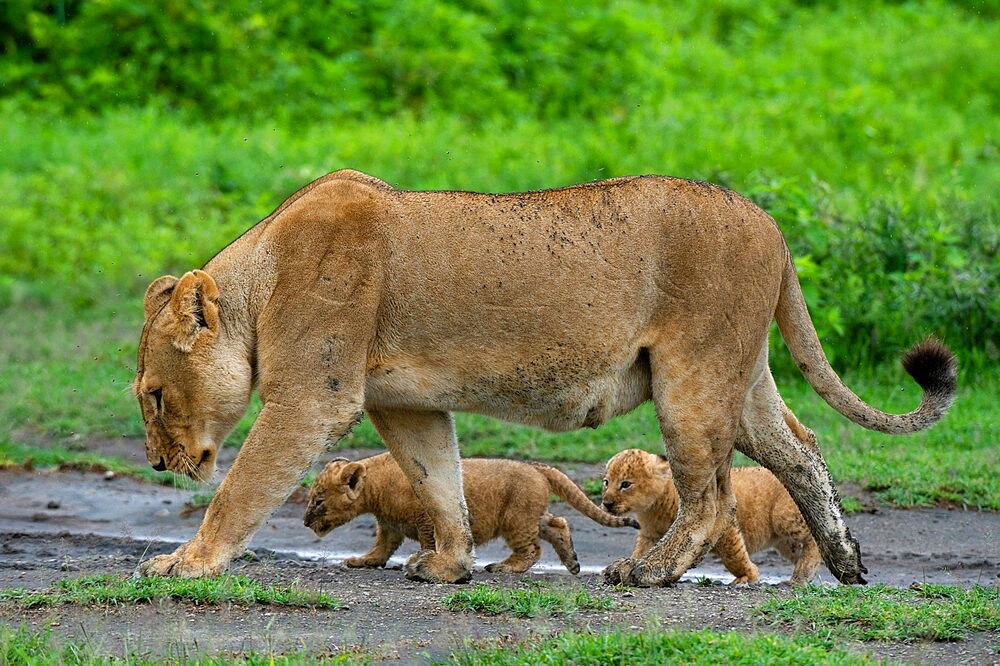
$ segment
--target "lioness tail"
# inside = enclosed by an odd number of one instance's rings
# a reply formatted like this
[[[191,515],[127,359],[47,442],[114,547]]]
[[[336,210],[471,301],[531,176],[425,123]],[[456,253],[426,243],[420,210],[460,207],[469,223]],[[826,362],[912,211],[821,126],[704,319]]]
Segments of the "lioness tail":
[[[556,468],[540,463],[529,463],[546,478],[549,484],[550,491],[565,501],[578,511],[599,524],[608,527],[626,527],[639,528],[638,522],[633,518],[625,516],[616,516],[605,511],[591,501],[583,491],[568,477]]]
[[[956,391],[957,364],[954,355],[943,343],[931,338],[915,344],[902,358],[903,367],[923,389],[922,401],[916,409],[906,414],[890,414],[871,407],[849,389],[832,368],[823,350],[805,304],[792,259],[788,256],[784,270],[781,290],[775,316],[780,333],[804,377],[818,394],[833,408],[852,421],[868,429],[886,433],[899,434],[910,433],[926,429],[942,418],[954,400]]]

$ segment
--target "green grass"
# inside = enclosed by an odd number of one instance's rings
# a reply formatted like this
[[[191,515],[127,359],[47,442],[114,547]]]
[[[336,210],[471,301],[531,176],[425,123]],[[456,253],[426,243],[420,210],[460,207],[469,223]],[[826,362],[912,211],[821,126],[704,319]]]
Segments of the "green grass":
[[[196,647],[190,656],[176,657],[153,656],[138,650],[122,655],[108,655],[83,641],[73,640],[61,641],[56,645],[49,630],[43,633],[31,631],[22,625],[17,630],[0,625],[0,663],[21,666],[274,666],[351,666],[372,663],[372,659],[363,654],[348,654],[328,655],[310,654],[304,651],[290,654],[264,654],[254,652],[212,655],[198,654]]]
[[[199,485],[187,478],[170,472],[157,472],[146,466],[138,466],[118,458],[71,450],[61,447],[38,447],[14,443],[0,435],[0,468],[18,467],[27,469],[44,468],[76,469],[85,471],[102,472],[111,471],[117,474],[129,476],[148,482],[184,489],[194,489]]]
[[[789,638],[767,634],[747,635],[735,632],[695,631],[672,630],[667,632],[647,631],[640,633],[615,632],[600,634],[568,632],[551,637],[539,638],[524,644],[494,648],[473,648],[454,655],[445,663],[467,665],[498,665],[522,666],[548,664],[572,664],[579,666],[684,664],[688,666],[714,666],[721,663],[739,666],[755,666],[759,664],[811,664],[848,665],[881,663],[868,657],[853,655],[822,644],[806,636]]]
[[[446,596],[443,601],[444,606],[450,610],[483,613],[494,615],[507,614],[528,618],[540,615],[567,614],[583,610],[608,610],[614,607],[614,602],[609,598],[593,596],[584,589],[559,589],[547,586],[535,585],[526,589],[515,589],[478,584],[473,588]]]
[[[184,600],[199,604],[217,604],[231,602],[242,604],[263,604],[298,607],[337,609],[342,607],[341,602],[325,593],[293,587],[278,587],[264,584],[242,576],[225,576],[191,579],[183,579],[156,577],[126,577],[110,575],[93,575],[58,581],[47,592],[33,592],[22,589],[0,591],[0,601],[13,602],[27,607],[48,606],[67,604],[90,605],[111,605],[149,602],[164,599]]]
[[[974,632],[1000,632],[1000,588],[977,586],[967,589],[928,583],[907,589],[898,589],[882,585],[867,587],[844,586],[833,588],[812,586],[796,591],[792,597],[775,599],[766,602],[756,609],[762,618],[773,625],[787,627],[797,631],[806,631],[833,639],[847,638],[869,641],[908,641],[919,640],[952,641],[959,640]]]

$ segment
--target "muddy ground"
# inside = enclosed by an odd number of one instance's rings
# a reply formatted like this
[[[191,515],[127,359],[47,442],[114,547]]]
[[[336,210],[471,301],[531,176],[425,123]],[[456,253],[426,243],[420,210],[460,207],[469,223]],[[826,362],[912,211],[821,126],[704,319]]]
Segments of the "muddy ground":
[[[442,658],[470,642],[495,644],[570,628],[599,631],[610,628],[682,627],[750,631],[767,629],[750,609],[774,595],[788,595],[788,589],[777,584],[792,570],[775,552],[755,554],[765,584],[735,588],[704,581],[727,581],[731,578],[710,555],[674,588],[613,591],[601,584],[600,571],[609,562],[630,552],[634,532],[601,528],[558,502],[552,512],[569,518],[583,572],[575,577],[568,574],[546,544],[542,561],[526,576],[488,575],[481,566],[505,557],[505,545],[497,542],[478,548],[475,582],[521,586],[541,582],[557,586],[586,587],[591,593],[616,599],[615,609],[527,620],[447,611],[440,599],[462,587],[410,583],[397,568],[417,546],[407,541],[385,570],[348,570],[339,563],[346,557],[367,551],[374,537],[374,521],[362,518],[319,540],[301,524],[303,506],[290,501],[260,530],[249,546],[256,558],[237,562],[230,571],[269,582],[324,589],[346,604],[342,610],[285,609],[267,606],[199,606],[178,602],[98,608],[65,607],[28,611],[0,604],[0,621],[51,629],[55,636],[87,641],[99,652],[121,654],[131,651],[162,655],[225,651],[292,651],[304,648],[312,652],[363,651],[376,659],[420,664]],[[0,588],[40,589],[61,578],[92,573],[132,574],[141,559],[169,551],[195,533],[203,512],[184,509],[192,493],[92,472],[0,470]],[[846,489],[873,508],[847,519],[861,546],[870,581],[905,587],[917,581],[965,586],[1000,584],[1000,514],[947,509],[895,510],[881,507],[856,489]],[[851,644],[844,647],[888,658],[930,664],[1000,664],[1000,636],[980,634],[957,643]],[[95,439],[86,448],[142,462],[141,442]],[[601,475],[599,465],[562,465],[577,481]],[[816,583],[836,584],[830,573],[822,567]],[[351,451],[348,458],[376,453]]]

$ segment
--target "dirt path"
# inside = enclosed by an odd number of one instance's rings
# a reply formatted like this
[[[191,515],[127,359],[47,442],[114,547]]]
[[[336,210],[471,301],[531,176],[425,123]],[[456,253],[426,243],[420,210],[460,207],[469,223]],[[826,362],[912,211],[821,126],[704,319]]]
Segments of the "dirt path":
[[[257,561],[241,561],[231,569],[268,582],[295,583],[327,590],[349,606],[340,611],[290,610],[267,607],[197,607],[179,602],[100,609],[70,607],[32,611],[0,606],[0,621],[51,627],[57,634],[89,639],[101,651],[120,653],[128,647],[158,654],[224,650],[335,650],[359,646],[380,657],[418,664],[445,656],[468,640],[499,642],[565,629],[643,628],[648,626],[762,630],[747,609],[787,589],[770,585],[740,589],[696,584],[700,577],[727,582],[730,578],[718,562],[708,558],[675,588],[615,592],[601,585],[599,571],[610,561],[628,552],[634,537],[632,530],[610,530],[594,525],[564,504],[554,504],[553,511],[570,519],[583,574],[570,577],[546,545],[542,561],[527,576],[486,575],[481,565],[505,557],[505,545],[497,542],[477,549],[477,570],[473,581],[525,585],[542,580],[554,585],[585,586],[594,594],[617,598],[616,609],[530,620],[449,612],[439,602],[457,587],[410,583],[398,569],[354,571],[339,565],[344,557],[366,551],[374,539],[374,522],[361,518],[319,541],[301,523],[302,505],[290,502],[280,509],[250,542]],[[59,578],[99,572],[131,574],[140,559],[172,550],[175,544],[193,536],[202,513],[184,514],[184,503],[193,493],[93,473],[0,471],[0,587],[43,588]],[[913,582],[997,585],[1000,568],[1000,514],[946,509],[883,510],[851,516],[848,521],[861,543],[871,581],[903,587]],[[852,648],[921,663],[995,663],[996,637],[982,635],[954,644],[859,645]],[[791,567],[775,554],[756,554],[766,584],[787,578]],[[563,466],[577,479],[600,473],[596,465]],[[398,566],[417,546],[408,541],[391,561]],[[816,582],[833,583],[832,575],[823,567]]]

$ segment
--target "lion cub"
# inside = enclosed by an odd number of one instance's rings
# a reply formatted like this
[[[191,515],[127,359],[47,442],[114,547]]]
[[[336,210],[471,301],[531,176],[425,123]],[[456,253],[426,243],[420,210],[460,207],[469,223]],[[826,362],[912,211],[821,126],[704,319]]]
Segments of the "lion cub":
[[[505,560],[487,565],[486,571],[520,573],[531,567],[541,556],[540,538],[550,543],[566,568],[575,576],[580,568],[567,521],[548,512],[549,492],[554,493],[595,522],[608,527],[639,527],[634,519],[610,515],[596,505],[562,472],[546,465],[498,459],[468,459],[462,461],[464,493],[470,517],[473,542],[478,545],[502,536],[513,552]],[[382,567],[407,537],[418,540],[422,548],[434,548],[434,527],[401,469],[388,452],[355,462],[340,458],[327,463],[310,490],[304,523],[320,537],[362,514],[373,514],[378,522],[375,544],[365,555],[344,560],[348,567]]]
[[[759,582],[758,570],[748,555],[772,546],[795,566],[789,583],[798,587],[812,581],[821,561],[818,547],[793,500],[778,479],[764,467],[732,468],[731,479],[737,502],[737,527],[731,527],[723,533],[713,550],[721,559],[725,567],[736,577],[733,583]],[[607,462],[604,480],[603,506],[612,514],[623,515],[634,512],[641,526],[631,558],[637,558],[659,540],[675,519],[678,509],[678,494],[674,485],[669,464],[665,458],[636,449],[629,449],[619,453]]]

